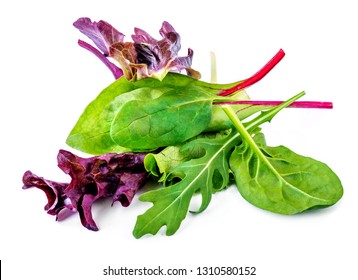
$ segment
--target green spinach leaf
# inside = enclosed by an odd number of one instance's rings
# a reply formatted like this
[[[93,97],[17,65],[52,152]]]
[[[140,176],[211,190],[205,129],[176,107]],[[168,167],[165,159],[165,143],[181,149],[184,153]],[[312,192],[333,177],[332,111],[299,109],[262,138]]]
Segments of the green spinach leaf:
[[[267,147],[262,134],[258,134],[254,140],[251,135],[253,133],[250,128],[271,120],[275,114],[305,94],[302,92],[276,107],[260,114],[261,118],[256,118],[244,125],[230,107],[223,108],[241,135],[242,144],[236,148],[230,158],[230,167],[234,174],[237,187],[244,198],[258,207],[274,212],[285,214],[293,214],[317,207],[329,206],[337,202],[341,197],[343,193],[341,182],[334,172],[326,165],[313,159],[300,156],[296,154],[284,147]]]
[[[68,136],[66,142],[71,147],[90,154],[99,155],[112,152],[120,153],[128,150],[117,145],[110,136],[111,116],[111,111],[105,109],[116,97],[124,93],[129,92],[135,89],[132,83],[128,81],[124,78],[120,78],[106,88],[87,106]]]
[[[182,74],[168,73],[162,81],[156,79],[148,78],[133,82],[129,81],[122,77],[106,88],[87,106],[67,138],[66,143],[74,148],[90,154],[102,154],[112,152],[118,153],[130,150],[152,150],[160,146],[173,145],[179,143],[180,139],[187,139],[210,126],[212,118],[210,111],[213,100],[224,101],[233,98],[215,96],[223,89],[229,88],[236,84],[212,84],[197,80]],[[183,121],[189,120],[194,123],[192,116],[198,122],[186,132],[188,127],[183,128]],[[248,99],[244,91],[240,91],[235,98]],[[142,140],[143,134],[146,139]],[[153,139],[159,137],[158,141]],[[130,139],[134,140],[133,145]],[[216,129],[220,129],[216,124]],[[158,99],[164,93],[162,98]]]
[[[340,181],[336,174],[325,164],[314,159],[296,154],[284,146],[274,147],[267,147],[263,134],[258,134],[251,140],[246,140],[239,146],[235,149],[230,158],[230,167],[234,174],[237,187],[243,197],[252,204],[263,209],[283,214],[295,214],[313,208],[330,206],[336,203],[343,195],[343,189]]]
[[[173,88],[159,96],[152,99],[147,98],[137,99],[125,102],[118,110],[116,115],[113,119],[110,133],[113,140],[120,146],[127,147],[133,150],[154,150],[160,147],[179,144],[201,133],[209,124],[211,116],[212,101],[216,96],[196,88]],[[147,96],[147,92],[140,96]]]

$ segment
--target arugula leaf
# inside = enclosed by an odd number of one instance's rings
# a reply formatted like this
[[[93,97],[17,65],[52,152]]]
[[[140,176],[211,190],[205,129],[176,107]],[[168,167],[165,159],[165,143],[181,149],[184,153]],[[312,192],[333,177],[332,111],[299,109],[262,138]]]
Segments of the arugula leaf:
[[[274,147],[267,147],[263,134],[258,134],[251,140],[245,139],[242,145],[238,146],[232,154],[230,158],[230,167],[234,174],[237,187],[241,194],[247,201],[260,208],[274,212],[285,214],[295,214],[312,208],[325,207],[335,204],[343,195],[343,189],[340,181],[336,174],[325,164],[314,159],[296,154],[284,146]]]
[[[152,202],[154,205],[143,214],[138,216],[136,224],[132,234],[137,238],[139,238],[146,234],[156,234],[162,226],[166,225],[166,234],[171,235],[175,233],[186,216],[189,208],[191,199],[195,193],[199,192],[202,197],[202,202],[200,207],[196,213],[204,211],[210,203],[212,194],[217,191],[226,187],[229,182],[229,169],[228,160],[233,148],[239,143],[239,133],[234,132],[225,138],[199,138],[189,142],[182,147],[181,151],[184,155],[188,155],[193,150],[201,149],[204,151],[203,156],[197,158],[193,158],[178,165],[169,173],[166,179],[169,181],[179,179],[180,181],[170,186],[160,189],[144,193],[139,198],[140,201],[147,202]]]

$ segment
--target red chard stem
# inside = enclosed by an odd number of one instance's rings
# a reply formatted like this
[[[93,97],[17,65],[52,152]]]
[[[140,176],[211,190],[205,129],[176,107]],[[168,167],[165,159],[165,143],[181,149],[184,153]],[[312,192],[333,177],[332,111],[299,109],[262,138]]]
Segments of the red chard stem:
[[[306,108],[325,109],[332,109],[333,107],[333,103],[331,102],[311,101],[296,101],[291,104],[287,107],[294,108]],[[245,100],[240,100],[242,101],[222,102],[216,102],[213,104],[218,105],[223,105],[227,104],[234,105],[246,105],[244,104],[255,106],[277,106],[283,103],[285,101],[265,101]]]
[[[229,89],[222,90],[218,95],[221,96],[225,96],[229,95],[254,84],[259,81],[271,71],[282,59],[285,55],[284,51],[281,48],[274,57],[263,67],[256,73],[254,75],[240,83]]]

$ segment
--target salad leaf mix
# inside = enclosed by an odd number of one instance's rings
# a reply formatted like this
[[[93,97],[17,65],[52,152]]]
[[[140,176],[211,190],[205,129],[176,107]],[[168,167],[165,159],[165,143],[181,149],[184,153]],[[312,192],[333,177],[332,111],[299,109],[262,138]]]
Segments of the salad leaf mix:
[[[157,40],[141,29],[135,28],[132,38],[133,42],[125,42],[123,34],[105,21],[93,22],[88,18],[80,18],[73,25],[90,39],[95,46],[81,40],[77,42],[101,60],[113,74],[115,81],[101,92],[85,109],[67,138],[66,143],[73,148],[91,155],[88,159],[80,157],[68,151],[60,150],[57,158],[59,168],[71,177],[70,183],[61,183],[45,179],[27,170],[23,177],[24,188],[36,187],[44,191],[48,200],[44,210],[61,220],[71,213],[78,212],[83,226],[94,231],[99,230],[91,214],[92,204],[100,198],[112,197],[113,203],[119,201],[124,207],[128,206],[139,189],[149,180],[156,181],[161,188],[143,191],[138,200],[151,203],[153,205],[137,218],[133,233],[137,239],[147,234],[155,234],[165,226],[167,235],[172,235],[177,231],[188,213],[200,213],[207,208],[214,194],[235,184],[244,199],[257,207],[276,213],[292,215],[315,208],[329,207],[339,201],[343,194],[343,188],[339,178],[326,164],[311,158],[299,155],[284,146],[268,147],[260,126],[269,121],[284,108],[332,108],[332,102],[296,101],[306,93],[302,92],[285,101],[269,101],[251,100],[244,90],[260,80],[276,66],[286,53],[281,50],[255,74],[249,78],[228,84],[201,81],[199,72],[191,68],[194,50],[188,49],[188,56],[178,56],[181,47],[179,35],[168,22],[164,22],[159,32],[163,39]],[[194,195],[201,195],[201,203],[198,209],[190,209],[190,203]]]

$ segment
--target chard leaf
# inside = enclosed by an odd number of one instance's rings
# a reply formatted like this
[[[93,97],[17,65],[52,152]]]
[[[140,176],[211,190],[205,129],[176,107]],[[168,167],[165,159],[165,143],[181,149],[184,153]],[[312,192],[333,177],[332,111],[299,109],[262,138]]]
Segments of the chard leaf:
[[[66,143],[71,147],[89,154],[99,155],[114,152],[120,153],[127,150],[119,146],[111,139],[109,132],[110,132],[111,118],[107,115],[111,112],[105,109],[116,97],[124,93],[129,92],[135,89],[132,83],[128,82],[125,78],[120,78],[102,91],[95,100],[92,101],[85,109],[67,138]]]
[[[216,94],[224,88],[229,88],[234,84],[229,84],[223,85],[206,83],[181,74],[172,73],[168,73],[165,78],[161,81],[151,78],[142,79],[138,81],[131,82],[122,77],[103,90],[85,109],[67,138],[66,142],[69,146],[89,154],[97,155],[114,152],[119,153],[132,150],[142,150],[144,148],[134,146],[126,147],[121,146],[121,135],[117,134],[117,130],[122,124],[122,118],[118,114],[121,109],[132,110],[129,114],[135,117],[136,112],[138,108],[132,105],[150,100],[156,103],[155,99],[160,95],[171,90],[174,99],[180,99],[175,94],[176,91],[181,96],[186,96],[185,99],[192,98],[197,99],[196,92],[202,99],[202,104],[206,111],[209,103],[211,104],[214,97],[218,100],[224,100],[223,97],[216,97]],[[246,95],[242,90],[235,98],[247,99]],[[152,128],[143,126],[136,129],[144,129],[148,131]],[[201,129],[193,128],[195,130],[200,132],[203,128],[203,121]],[[215,124],[217,130],[221,130],[219,125]],[[199,103],[192,107],[198,109]],[[125,101],[132,101],[124,106]],[[171,106],[173,101],[171,101],[167,104]],[[167,126],[173,125],[168,122]],[[118,123],[114,123],[115,118]],[[170,145],[175,145],[175,141]],[[156,144],[152,148],[159,146]],[[164,124],[165,120],[160,123]],[[210,123],[206,126],[210,127]],[[144,107],[144,104],[139,105]],[[209,96],[213,98],[210,100]],[[212,119],[210,115],[209,120]],[[228,126],[224,125],[222,128]],[[152,104],[152,110],[154,105]]]
[[[343,195],[343,189],[340,181],[336,174],[325,164],[314,159],[296,154],[284,146],[274,147],[267,147],[263,134],[258,134],[251,140],[247,140],[235,149],[230,158],[230,167],[234,174],[237,187],[241,194],[247,201],[260,208],[274,212],[285,214],[295,214],[312,208],[325,207],[335,204]]]
[[[125,102],[119,109],[112,122],[111,129],[111,137],[118,145],[135,150],[154,150],[160,147],[179,144],[201,133],[209,124],[211,117],[212,100],[216,97],[204,91],[201,91],[194,88],[180,89],[174,88],[153,99],[136,99]]]
[[[228,160],[233,148],[237,145],[240,140],[240,134],[234,132],[224,138],[200,138],[190,141],[182,147],[181,152],[184,157],[191,157],[190,154],[195,151],[192,158],[177,165],[168,175],[166,180],[177,182],[169,186],[142,194],[139,199],[144,202],[152,202],[153,206],[144,213],[138,217],[133,233],[136,238],[139,238],[146,234],[156,234],[162,226],[166,225],[166,235],[172,235],[177,231],[181,223],[185,218],[189,209],[191,199],[195,193],[199,192],[202,198],[201,207],[195,212],[198,213],[204,211],[210,203],[212,194],[217,191],[227,187],[229,182],[229,169]],[[199,155],[198,150],[203,150],[202,157],[196,157]]]
[[[123,76],[103,90],[85,109],[67,138],[66,143],[70,146],[81,151],[91,154],[97,155],[114,152],[121,153],[130,149],[119,146],[111,137],[110,132],[112,122],[119,108],[123,103],[124,101],[136,98],[139,89],[143,92],[148,92],[148,86],[154,90],[150,93],[157,93],[156,89],[160,87],[165,88],[167,84],[174,81],[172,79],[168,79],[168,83],[164,83],[160,84],[159,80],[151,79],[147,79],[136,82],[129,82]]]

